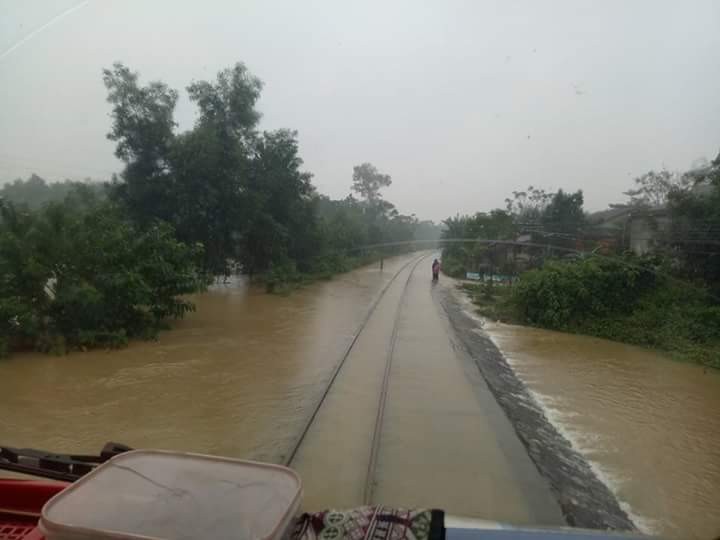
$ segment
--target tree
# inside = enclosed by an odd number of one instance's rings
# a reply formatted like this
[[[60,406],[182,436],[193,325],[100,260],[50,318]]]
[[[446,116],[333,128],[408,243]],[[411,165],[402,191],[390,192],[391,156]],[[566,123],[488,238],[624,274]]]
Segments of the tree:
[[[703,184],[704,189],[696,190],[675,189],[669,192],[667,206],[671,220],[671,224],[666,241],[671,249],[670,253],[680,263],[682,273],[689,277],[704,279],[720,296],[720,154],[710,165],[702,170],[687,173],[699,184]]]
[[[630,198],[630,204],[636,206],[653,208],[662,207],[667,203],[669,195],[675,191],[685,191],[691,186],[692,182],[690,176],[681,174],[677,172],[672,172],[665,169],[659,172],[650,171],[635,179],[636,188],[623,193]]]
[[[158,216],[173,224],[180,239],[189,243],[201,242],[204,247],[204,266],[209,274],[219,275],[228,274],[228,260],[239,258],[237,235],[247,219],[248,161],[245,150],[236,145],[228,149],[220,133],[210,126],[198,125],[193,129],[177,136],[169,158],[172,182],[170,191],[165,198],[164,208]]]
[[[37,333],[42,324],[41,311],[45,306],[45,296],[44,287],[50,277],[50,271],[36,260],[34,250],[30,241],[34,222],[32,215],[29,211],[17,207],[8,201],[0,200],[0,357],[5,355],[16,341],[24,341]]]
[[[478,240],[477,243],[470,242],[464,243],[450,243],[444,248],[443,253],[446,271],[451,275],[464,276],[466,271],[475,271],[481,263],[490,263],[497,266],[494,256],[488,249],[488,240],[511,240],[515,238],[518,228],[513,215],[504,210],[496,209],[488,213],[479,212],[472,216],[458,216],[444,220],[445,229],[441,238],[456,240],[461,239]]]
[[[392,182],[390,175],[380,173],[374,165],[366,162],[358,166],[353,167],[353,177],[352,190],[359,194],[362,198],[373,204],[382,198],[379,192],[381,188],[390,186]]]
[[[551,197],[553,198],[543,211],[541,218],[541,222],[546,232],[558,233],[566,235],[576,235],[584,223],[585,219],[583,209],[584,198],[581,189],[574,193],[566,193],[561,189]]]
[[[248,71],[245,65],[239,62],[231,68],[223,70],[218,73],[214,84],[204,81],[193,82],[187,88],[190,99],[197,104],[200,111],[200,116],[198,121],[199,125],[211,125],[219,129],[223,133],[228,144],[253,135],[253,130],[257,124],[261,115],[255,108],[256,103],[259,98],[262,87],[262,82]]]
[[[220,72],[213,81],[194,81],[187,88],[190,99],[198,107],[199,117],[191,130],[176,134],[173,113],[178,94],[159,81],[142,86],[137,75],[119,63],[103,73],[109,101],[112,105],[113,126],[108,138],[117,142],[116,154],[125,162],[125,169],[113,184],[113,200],[119,201],[140,229],[152,226],[159,219],[172,225],[179,239],[188,244],[202,243],[205,271],[217,275],[226,274],[236,262],[249,274],[279,273],[311,272],[317,260],[329,252],[330,247],[346,250],[360,243],[377,243],[412,239],[417,220],[412,216],[402,216],[392,203],[382,200],[379,190],[391,184],[390,176],[381,173],[368,162],[354,168],[353,189],[362,195],[362,201],[348,200],[332,206],[332,216],[318,216],[319,209],[327,206],[315,193],[310,174],[302,170],[296,132],[287,130],[259,133],[256,127],[261,114],[255,109],[263,84],[240,63]]]
[[[138,74],[131,71],[121,63],[115,63],[112,69],[103,69],[103,80],[108,92],[107,100],[112,106],[112,127],[106,138],[117,142],[115,153],[126,165],[119,181],[114,182],[114,194],[125,206],[134,219],[143,224],[147,224],[158,218],[171,222],[172,214],[171,196],[173,188],[168,159],[174,140],[174,111],[179,93],[160,82],[153,82],[141,87],[138,82]]]
[[[142,87],[138,85],[138,74],[131,71],[121,63],[114,63],[112,69],[103,69],[103,80],[108,92],[107,101],[113,105],[113,124],[107,139],[117,142],[116,156],[125,162],[146,161],[148,165],[162,166],[173,138],[173,131],[176,124],[174,120],[174,111],[178,97],[177,91],[170,89],[163,83],[156,81]]]
[[[568,236],[575,236],[584,222],[582,190],[572,194],[559,190],[555,193],[548,193],[543,189],[530,186],[526,191],[512,191],[513,197],[505,199],[507,212],[512,215],[520,230],[531,231],[535,236],[540,236],[539,241],[554,244],[569,245]],[[565,238],[565,241],[558,239],[558,235]]]
[[[552,199],[553,193],[548,193],[543,189],[529,185],[526,191],[512,191],[513,198],[505,198],[507,212],[515,216],[516,222],[523,224],[534,224],[538,223],[546,207]]]
[[[328,249],[335,252],[354,250],[361,246],[369,244],[368,235],[367,216],[364,212],[365,206],[351,195],[342,200],[332,200],[325,196],[319,195],[316,200],[317,213],[323,232],[323,236],[326,240]]]
[[[317,231],[312,199],[314,191],[309,173],[301,171],[302,161],[298,153],[297,133],[289,130],[280,130],[273,132],[265,132],[253,142],[253,157],[248,187],[250,200],[248,207],[247,225],[240,231],[241,245],[240,259],[248,273],[266,272],[272,264],[285,264],[288,258],[298,261],[312,254]]]
[[[243,214],[248,205],[249,160],[255,137],[255,127],[261,114],[254,109],[262,84],[239,62],[234,67],[221,71],[214,82],[195,81],[187,89],[191,100],[197,104],[200,113],[194,129],[180,134],[174,134],[173,112],[179,94],[161,82],[152,82],[145,86],[139,84],[137,75],[121,64],[115,64],[112,70],[104,70],[104,79],[108,92],[108,100],[112,105],[113,127],[107,137],[117,142],[116,155],[127,163],[121,177],[114,185],[115,196],[138,223],[145,226],[159,219],[172,224],[183,241],[190,243],[201,242],[204,246],[204,266],[210,274],[227,274],[229,260],[237,257],[237,236],[244,227]]]

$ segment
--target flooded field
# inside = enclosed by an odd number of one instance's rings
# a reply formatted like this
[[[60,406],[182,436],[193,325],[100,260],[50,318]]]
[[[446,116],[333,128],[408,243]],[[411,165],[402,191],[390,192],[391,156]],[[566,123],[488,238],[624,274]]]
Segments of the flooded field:
[[[154,342],[133,342],[128,348],[116,351],[77,352],[61,357],[38,354],[16,354],[0,362],[0,439],[4,444],[77,452],[97,452],[108,439],[138,447],[157,447],[274,461],[286,450],[322,385],[381,286],[390,279],[405,258],[386,260],[383,272],[373,265],[283,296],[271,295],[242,281],[212,287],[209,292],[194,297],[198,309]]]
[[[134,342],[124,350],[77,352],[61,357],[26,353],[0,361],[0,439],[5,445],[94,453],[109,439],[137,447],[156,447],[281,462],[313,410],[328,380],[381,290],[390,285],[350,355],[293,466],[306,477],[306,507],[362,504],[368,469],[369,442],[377,416],[378,395],[391,340],[395,339],[375,469],[368,485],[372,501],[392,504],[439,506],[453,512],[518,523],[557,523],[561,518],[552,496],[470,358],[465,357],[452,339],[452,330],[432,295],[428,264],[404,269],[391,285],[392,276],[418,255],[406,255],[354,271],[282,296],[271,295],[241,280],[217,285],[194,299],[198,309],[154,342]],[[598,476],[610,487],[628,513],[645,530],[679,538],[711,538],[720,531],[716,494],[720,488],[720,373],[668,360],[647,350],[597,339],[488,323],[484,327],[555,426],[590,463]]]
[[[720,373],[695,365],[673,361],[645,349],[595,338],[499,324],[487,323],[485,328],[520,378],[525,382],[552,422],[590,462],[598,475],[616,494],[621,503],[638,525],[646,531],[674,538],[708,539],[716,537],[720,531],[717,493],[720,489]]]

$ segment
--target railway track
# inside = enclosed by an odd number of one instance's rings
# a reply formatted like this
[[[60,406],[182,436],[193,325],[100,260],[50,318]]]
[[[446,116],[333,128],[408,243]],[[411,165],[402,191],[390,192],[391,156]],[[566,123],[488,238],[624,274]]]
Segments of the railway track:
[[[309,417],[284,459],[284,464],[290,467],[298,453],[347,359],[385,294],[407,268],[411,267],[403,286],[393,318],[393,327],[387,349],[383,375],[378,400],[373,432],[372,436],[363,492],[363,504],[369,504],[372,500],[375,481],[375,471],[377,463],[381,440],[384,416],[393,358],[397,340],[399,323],[402,307],[406,297],[407,290],[413,274],[418,265],[431,254],[426,254],[406,262],[393,276],[390,281],[386,284],[370,306],[361,323],[358,327],[331,375]]]
[[[416,268],[420,262],[427,257],[427,255],[418,259],[413,265],[404,284],[403,290],[398,303],[393,321],[393,327],[387,352],[384,372],[371,445],[371,451],[368,466],[363,494],[363,504],[371,504],[375,480],[375,473],[383,423],[393,357],[397,340],[398,330],[401,310],[404,303],[409,284]]]

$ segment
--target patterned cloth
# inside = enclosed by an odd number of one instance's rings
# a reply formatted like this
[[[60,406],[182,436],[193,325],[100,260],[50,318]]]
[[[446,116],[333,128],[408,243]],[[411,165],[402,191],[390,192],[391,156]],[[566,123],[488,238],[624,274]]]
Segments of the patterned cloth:
[[[374,506],[366,506],[343,511],[331,510],[310,514],[303,514],[297,521],[292,540],[444,540],[444,515],[442,511],[419,509],[412,510]]]

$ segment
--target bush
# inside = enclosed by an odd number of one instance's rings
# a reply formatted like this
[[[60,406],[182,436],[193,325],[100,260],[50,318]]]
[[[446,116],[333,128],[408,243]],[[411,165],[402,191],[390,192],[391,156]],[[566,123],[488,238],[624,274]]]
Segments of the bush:
[[[658,276],[653,271],[658,261],[633,259],[624,260],[594,258],[577,261],[548,263],[541,269],[524,273],[512,293],[511,302],[523,322],[543,327],[586,334],[663,350],[681,358],[720,368],[720,307],[705,288],[665,276]]]
[[[298,272],[294,261],[288,258],[283,258],[278,262],[271,263],[269,271],[263,276],[267,292],[285,292],[288,286],[291,284],[299,282],[302,275]]]
[[[461,259],[454,256],[445,249],[442,256],[442,271],[447,275],[452,277],[461,279],[465,278],[465,266]]]
[[[309,274],[320,279],[330,279],[334,274],[345,272],[349,270],[353,267],[352,262],[349,258],[341,254],[330,254],[315,259],[309,270]]]
[[[653,287],[655,276],[652,266],[647,261],[631,263],[622,260],[593,257],[574,261],[549,261],[541,268],[524,273],[513,291],[512,301],[527,322],[545,327],[561,330],[580,325],[586,320],[604,316],[612,312],[628,312],[643,292]]]
[[[70,347],[88,348],[94,346],[115,347],[124,345],[129,337],[153,336],[166,318],[179,318],[195,307],[180,296],[201,289],[205,282],[195,268],[201,248],[176,241],[171,226],[157,222],[142,230],[126,220],[107,202],[90,208],[76,208],[66,203],[49,205],[37,213],[20,212],[8,204],[1,205],[0,236],[0,329],[5,350],[28,347],[47,352],[63,353]]]

